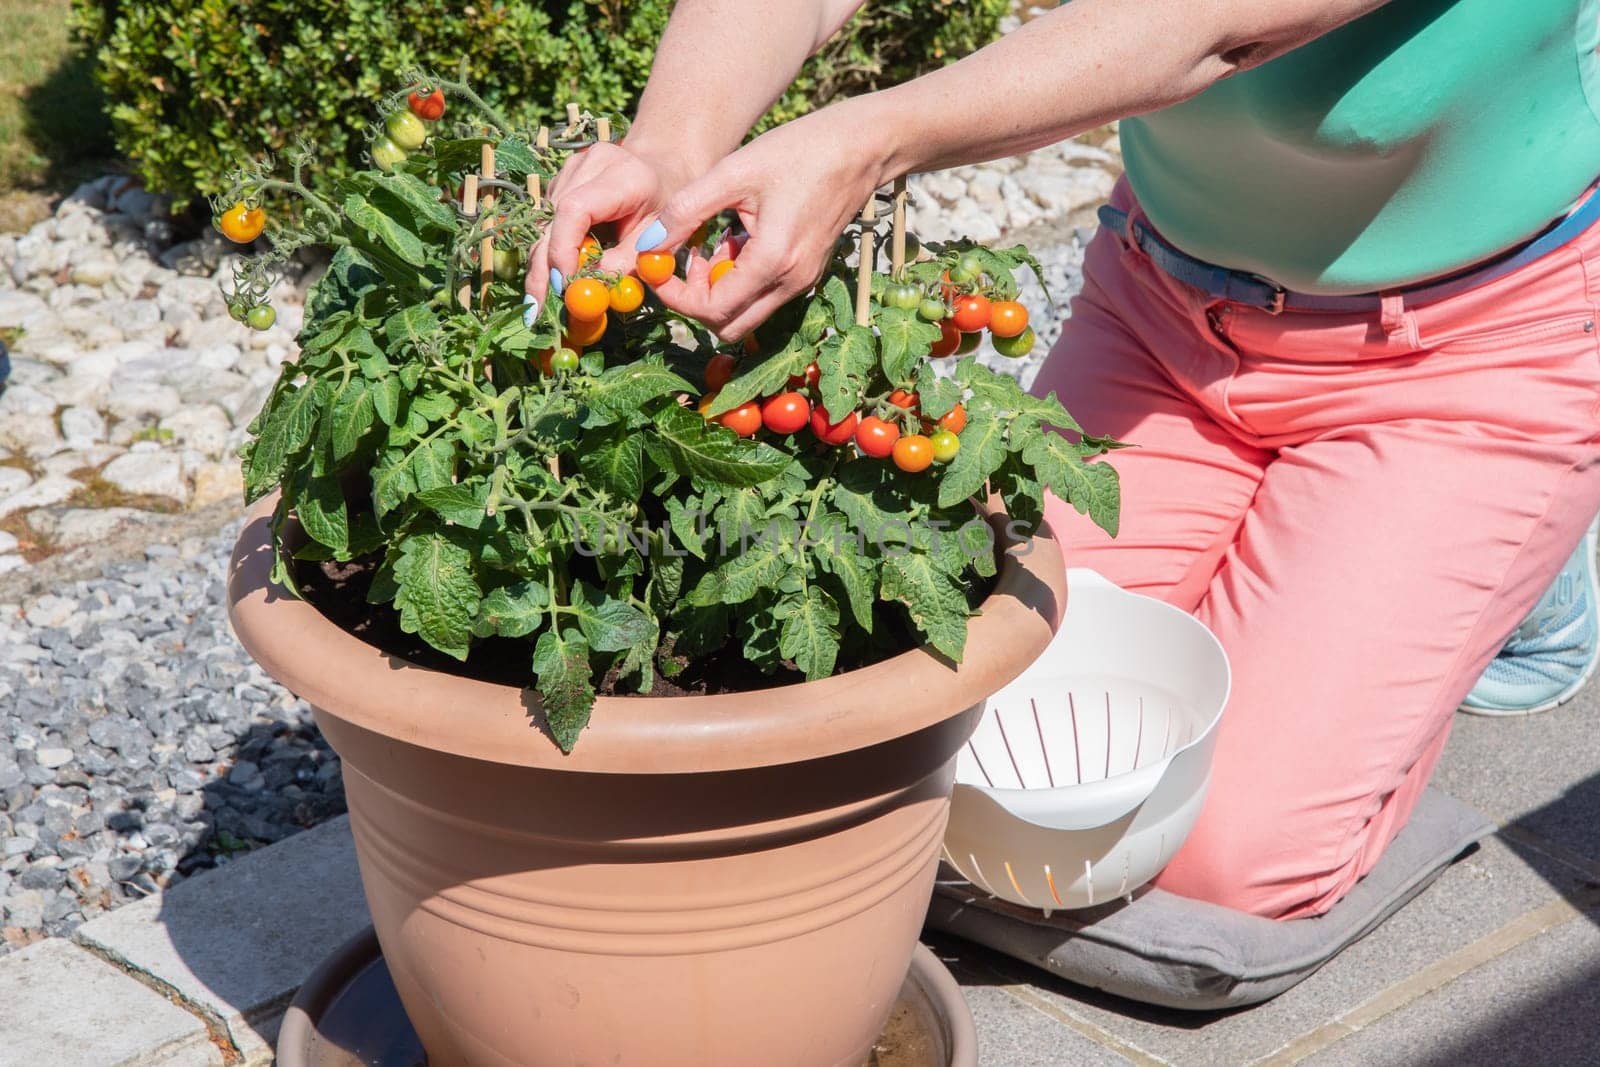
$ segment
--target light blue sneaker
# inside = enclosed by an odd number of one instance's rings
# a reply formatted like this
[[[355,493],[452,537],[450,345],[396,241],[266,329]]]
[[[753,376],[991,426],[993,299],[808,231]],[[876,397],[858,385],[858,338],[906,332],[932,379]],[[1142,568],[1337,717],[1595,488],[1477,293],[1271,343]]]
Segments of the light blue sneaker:
[[[1571,699],[1589,680],[1600,661],[1600,588],[1596,572],[1596,552],[1600,521],[1597,516],[1560,573],[1487,668],[1461,706],[1461,711],[1486,716],[1525,715],[1548,711]]]

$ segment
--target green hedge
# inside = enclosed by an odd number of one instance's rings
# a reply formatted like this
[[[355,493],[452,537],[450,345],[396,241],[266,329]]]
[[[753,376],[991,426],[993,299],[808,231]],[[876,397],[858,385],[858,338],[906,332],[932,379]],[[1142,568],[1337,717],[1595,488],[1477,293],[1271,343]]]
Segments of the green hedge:
[[[469,81],[518,122],[535,123],[574,99],[595,112],[629,113],[647,76],[653,50],[672,6],[670,0],[165,0],[74,0],[77,32],[98,49],[98,76],[107,93],[117,145],[149,187],[170,193],[180,208],[193,198],[221,193],[238,160],[278,151],[302,136],[316,146],[320,159],[360,160],[377,100],[395,88],[402,71],[419,68],[453,72],[464,55],[469,62]],[[812,61],[766,121],[790,118],[838,97],[894,83],[967,53],[991,39],[1010,0],[884,0],[871,3]]]

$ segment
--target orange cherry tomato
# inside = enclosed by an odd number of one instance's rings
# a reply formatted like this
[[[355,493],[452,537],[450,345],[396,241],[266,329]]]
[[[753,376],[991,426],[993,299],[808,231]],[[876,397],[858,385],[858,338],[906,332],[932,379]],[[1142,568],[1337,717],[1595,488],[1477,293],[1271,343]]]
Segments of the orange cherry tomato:
[[[250,208],[242,201],[235,204],[221,215],[218,224],[225,237],[236,244],[249,244],[263,233],[266,221],[265,211],[260,208]]]
[[[939,340],[933,344],[929,354],[933,358],[940,358],[954,354],[961,345],[962,337],[962,332],[957,328],[952,319],[945,319],[940,324],[941,336]]]
[[[609,294],[609,305],[612,310],[625,315],[638,310],[642,305],[644,298],[644,288],[639,279],[629,275],[623,275],[611,288]]]
[[[610,297],[605,285],[596,278],[580,278],[572,281],[566,290],[564,300],[571,319],[591,321],[603,318],[610,305]]]
[[[933,462],[933,449],[930,439],[919,434],[902,437],[893,443],[892,450],[893,460],[896,466],[903,471],[914,473],[927,469]]]
[[[958,403],[948,412],[937,420],[937,424],[939,428],[958,434],[964,429],[967,423],[967,416],[963,405]]]
[[[636,272],[642,281],[652,286],[659,286],[674,276],[676,265],[674,256],[667,252],[652,251],[638,254],[636,265]]]
[[[709,275],[708,285],[714,285],[724,276],[736,268],[736,263],[731,259],[727,259],[719,262],[712,266]]]
[[[724,426],[732,430],[740,437],[751,437],[763,426],[763,418],[761,408],[756,402],[750,401],[736,407],[718,417],[718,421]]]
[[[603,253],[602,245],[592,234],[585,237],[580,248],[580,267],[586,267],[599,260]]]
[[[834,423],[826,409],[819,405],[811,413],[811,427],[814,435],[823,442],[832,445],[841,445],[850,441],[856,432],[858,421],[857,413],[852,411],[840,421]]]
[[[761,408],[762,419],[767,428],[775,433],[786,435],[796,432],[808,424],[811,417],[811,407],[806,398],[797,392],[786,392],[773,397],[765,402]]]
[[[855,442],[862,453],[875,458],[883,458],[890,455],[896,442],[900,436],[900,431],[895,425],[875,416],[868,416],[861,419],[856,431]]]
[[[729,354],[720,352],[713,355],[707,362],[704,373],[707,388],[713,391],[720,390],[732,378],[738,362]]]
[[[574,318],[569,315],[563,341],[563,345],[580,350],[598,342],[607,330],[607,320],[603,314],[599,319],[587,320]]]
[[[705,418],[710,407],[718,395],[718,391],[710,391],[703,396],[697,403],[697,411]]]
[[[989,328],[995,337],[1008,338],[1019,336],[1029,326],[1029,315],[1027,309],[1018,301],[999,301],[992,304]]]
[[[956,300],[951,320],[959,331],[969,333],[981,330],[989,326],[991,319],[991,302],[981,294],[970,294]]]

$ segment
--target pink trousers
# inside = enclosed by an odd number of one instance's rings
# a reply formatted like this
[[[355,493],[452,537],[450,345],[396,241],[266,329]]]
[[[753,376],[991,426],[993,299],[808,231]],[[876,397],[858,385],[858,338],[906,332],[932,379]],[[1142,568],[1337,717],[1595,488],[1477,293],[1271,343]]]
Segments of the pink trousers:
[[[1210,791],[1198,826],[1156,884],[1173,892],[1275,918],[1323,913],[1369,871],[1407,819],[1438,758],[1458,703],[1576,546],[1600,501],[1600,227],[1539,261],[1465,294],[1416,308],[1393,296],[1380,314],[1272,314],[1217,302],[1169,277],[1111,232],[1101,231],[1088,248],[1084,288],[1033,389],[1056,392],[1087,429],[1138,445],[1111,456],[1124,491],[1121,534],[1113,541],[1059,501],[1047,511],[1073,565],[1094,568],[1117,583],[1190,610],[1216,633],[1233,663],[1234,689],[1222,723]],[[1113,202],[1137,211],[1124,184]]]

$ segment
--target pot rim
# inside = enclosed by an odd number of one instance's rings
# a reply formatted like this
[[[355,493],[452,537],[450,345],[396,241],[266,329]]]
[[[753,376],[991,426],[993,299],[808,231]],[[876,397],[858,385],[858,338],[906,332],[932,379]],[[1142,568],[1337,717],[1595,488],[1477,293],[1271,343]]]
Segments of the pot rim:
[[[1065,569],[1056,540],[1046,524],[1029,540],[1008,543],[995,588],[970,621],[964,657],[959,666],[920,646],[863,668],[813,681],[742,693],[672,697],[600,697],[571,755],[563,754],[547,733],[530,691],[432,670],[391,655],[340,628],[307,602],[272,582],[271,516],[279,495],[273,492],[250,509],[229,565],[228,614],[238,640],[267,673],[322,712],[395,740],[476,760],[525,767],[596,773],[641,774],[709,773],[797,763],[866,748],[931,726],[987,698],[1022,672],[1048,646],[1066,605]],[[332,659],[338,670],[321,667]]]

